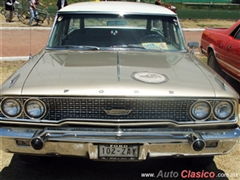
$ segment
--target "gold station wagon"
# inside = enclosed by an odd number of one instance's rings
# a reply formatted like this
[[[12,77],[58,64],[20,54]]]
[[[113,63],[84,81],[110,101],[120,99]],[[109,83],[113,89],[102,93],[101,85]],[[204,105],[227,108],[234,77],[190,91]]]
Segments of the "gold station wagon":
[[[34,155],[47,156],[71,156],[86,157],[92,160],[113,161],[139,161],[159,157],[185,157],[191,160],[194,165],[206,165],[212,161],[214,156],[229,153],[238,143],[240,132],[238,124],[238,94],[223,79],[205,64],[195,57],[193,52],[198,43],[191,42],[186,45],[179,20],[176,14],[165,7],[143,3],[129,2],[85,2],[69,5],[57,12],[46,47],[19,69],[1,86],[0,107],[0,138],[2,142],[1,148],[6,152],[18,154],[26,158]]]

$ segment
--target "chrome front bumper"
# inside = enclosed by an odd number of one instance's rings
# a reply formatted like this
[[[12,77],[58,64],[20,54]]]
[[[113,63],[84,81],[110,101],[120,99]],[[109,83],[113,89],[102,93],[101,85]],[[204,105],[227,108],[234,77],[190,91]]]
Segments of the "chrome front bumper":
[[[147,129],[141,128],[136,129],[130,128],[63,128],[50,127],[43,129],[20,128],[4,127],[0,127],[0,138],[2,142],[2,149],[7,152],[41,155],[63,155],[88,157],[91,159],[99,159],[98,152],[98,147],[100,144],[123,145],[136,145],[139,147],[137,160],[144,160],[148,157],[180,156],[191,156],[216,155],[229,153],[235,146],[237,144],[240,137],[240,131],[239,127],[234,129],[222,130],[204,130],[198,131],[187,128],[182,129],[178,128],[169,129],[151,128]]]

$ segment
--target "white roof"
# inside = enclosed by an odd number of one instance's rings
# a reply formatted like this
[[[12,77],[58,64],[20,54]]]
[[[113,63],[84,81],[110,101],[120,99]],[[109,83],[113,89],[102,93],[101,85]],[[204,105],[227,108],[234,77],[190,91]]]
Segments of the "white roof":
[[[126,12],[127,13],[146,14],[162,14],[171,15],[175,14],[175,13],[168,9],[162,6],[152,4],[137,2],[133,2],[113,1],[101,1],[99,2],[83,2],[71,4],[61,9],[60,12],[109,12],[117,12],[122,13]]]

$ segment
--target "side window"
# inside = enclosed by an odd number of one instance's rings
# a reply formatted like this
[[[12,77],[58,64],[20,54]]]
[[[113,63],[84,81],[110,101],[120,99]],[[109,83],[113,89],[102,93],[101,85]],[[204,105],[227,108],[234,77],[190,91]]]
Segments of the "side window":
[[[61,16],[61,15],[57,17],[57,20],[55,25],[51,36],[49,40],[49,47],[53,47],[60,46],[63,44],[64,39],[66,39],[69,33],[70,17],[68,16]]]
[[[239,26],[238,32],[236,34],[235,38],[236,40],[240,40],[240,28]]]
[[[167,21],[165,22],[164,23],[164,37],[170,42],[168,43],[175,44],[179,44],[179,41],[177,31],[174,23],[171,23]]]
[[[181,28],[179,27],[177,19],[162,17],[164,18],[154,19],[151,22],[151,27],[152,27],[151,31],[154,32],[158,33],[161,36],[160,43],[161,48],[165,50],[174,51],[178,50],[185,49],[184,45],[184,40],[182,37]]]
[[[173,29],[173,32],[175,43],[179,45],[179,37],[177,33],[177,30],[174,24],[172,25]]]
[[[239,40],[240,40],[240,25],[237,25],[239,26],[235,29],[234,28],[233,32],[229,35],[236,39]]]
[[[79,29],[80,27],[80,19],[78,18],[71,18],[70,20],[69,27],[69,31],[73,30],[74,29]]]

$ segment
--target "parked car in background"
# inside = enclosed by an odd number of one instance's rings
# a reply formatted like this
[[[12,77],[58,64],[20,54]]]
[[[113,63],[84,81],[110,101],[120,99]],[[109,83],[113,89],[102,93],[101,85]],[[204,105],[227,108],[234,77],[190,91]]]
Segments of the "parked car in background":
[[[72,4],[65,7],[58,11],[46,46],[42,51],[30,58],[28,62],[14,73],[8,80],[1,85],[0,92],[0,137],[3,151],[18,154],[26,159],[32,155],[47,156],[75,156],[86,157],[92,160],[111,161],[141,161],[149,158],[170,157],[189,158],[194,166],[205,166],[212,162],[214,156],[229,153],[238,142],[240,133],[238,122],[238,95],[220,76],[195,56],[186,46],[181,26],[177,15],[165,7],[142,3],[132,2],[104,2],[88,2]],[[188,42],[189,48],[199,47],[198,43]]]
[[[208,28],[203,31],[201,39],[201,50],[204,55],[208,57],[208,65],[223,77],[225,77],[226,74],[230,76],[238,81],[240,87],[240,20],[239,20],[229,28]]]

